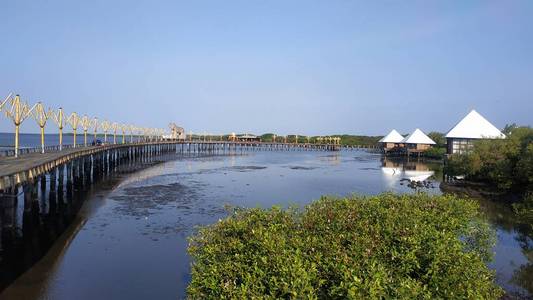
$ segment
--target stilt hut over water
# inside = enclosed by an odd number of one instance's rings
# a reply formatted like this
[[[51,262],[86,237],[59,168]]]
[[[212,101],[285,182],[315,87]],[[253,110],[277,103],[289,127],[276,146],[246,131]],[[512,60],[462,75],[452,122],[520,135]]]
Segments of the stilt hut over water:
[[[391,132],[384,137],[378,141],[383,149],[383,150],[388,151],[393,150],[391,149],[397,148],[401,146],[401,141],[403,140],[403,136],[398,133],[394,128]]]
[[[447,153],[450,154],[458,153],[459,154],[467,152],[473,147],[473,143],[477,140],[484,139],[492,139],[505,138],[506,136],[497,128],[477,112],[473,110],[459,122],[446,134],[447,144]]]
[[[416,130],[406,137],[400,142],[406,146],[404,146],[408,154],[411,153],[420,153],[425,151],[435,145],[436,143],[419,129],[417,128]]]

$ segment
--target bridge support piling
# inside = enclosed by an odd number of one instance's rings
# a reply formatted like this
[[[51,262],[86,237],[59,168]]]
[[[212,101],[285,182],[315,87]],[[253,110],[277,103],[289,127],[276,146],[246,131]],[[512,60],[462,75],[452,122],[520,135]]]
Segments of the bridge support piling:
[[[49,191],[48,195],[49,209],[49,214],[53,214],[56,212],[57,204],[56,200],[57,196],[56,187],[56,173],[57,171],[55,167],[54,169],[49,172]]]
[[[16,220],[16,213],[18,192],[18,187],[12,187],[1,191],[0,196],[0,251],[4,250],[2,245],[11,243],[15,236]]]

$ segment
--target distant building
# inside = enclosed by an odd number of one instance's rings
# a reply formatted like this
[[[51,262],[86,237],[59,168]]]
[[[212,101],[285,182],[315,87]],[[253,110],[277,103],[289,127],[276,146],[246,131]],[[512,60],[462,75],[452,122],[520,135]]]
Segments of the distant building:
[[[435,145],[436,143],[419,129],[418,128],[400,142],[403,143],[407,153],[418,153],[423,152]]]
[[[383,149],[386,151],[396,148],[401,146],[401,143],[404,138],[403,136],[398,133],[394,128],[391,132],[378,141]]]
[[[168,135],[163,135],[163,139],[170,140],[185,140],[186,136],[185,132],[183,128],[178,126],[174,123],[170,123],[169,126],[171,133]]]
[[[249,142],[259,142],[261,141],[261,137],[251,134],[243,134],[241,135],[236,135],[235,138],[236,141]]]
[[[447,153],[450,154],[468,152],[473,146],[474,141],[482,139],[492,139],[505,138],[505,135],[476,111],[473,110],[467,115],[446,134],[447,144]]]

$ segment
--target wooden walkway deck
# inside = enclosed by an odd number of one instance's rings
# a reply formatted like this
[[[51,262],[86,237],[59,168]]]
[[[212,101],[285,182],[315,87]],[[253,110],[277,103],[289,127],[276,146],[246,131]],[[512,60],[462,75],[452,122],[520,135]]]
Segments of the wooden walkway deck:
[[[57,160],[63,157],[67,157],[77,152],[82,152],[89,150],[93,150],[99,148],[98,146],[93,146],[91,147],[84,147],[65,149],[60,152],[40,153],[31,153],[22,155],[18,158],[12,157],[0,157],[0,177],[8,176],[13,175],[17,173],[35,168],[47,163]]]
[[[76,159],[86,156],[92,155],[106,151],[113,151],[123,149],[130,147],[135,148],[141,148],[147,146],[162,147],[166,145],[175,145],[175,142],[140,142],[142,143],[116,144],[101,146],[93,146],[72,148],[64,149],[61,151],[48,152],[43,154],[34,152],[25,154],[17,158],[13,157],[0,157],[0,191],[10,187],[16,186],[24,183],[50,171],[59,166]]]
[[[142,151],[143,147],[148,146],[148,149],[160,149],[177,152],[191,152],[191,145],[195,147],[192,151],[203,152],[209,152],[239,150],[284,150],[308,150],[331,151],[358,149],[361,147],[348,147],[335,144],[299,144],[283,143],[224,141],[151,141],[147,142],[118,144],[113,144],[72,148],[65,148],[61,151],[57,151],[57,147],[51,147],[51,150],[43,154],[37,151],[37,149],[31,149],[17,158],[10,156],[0,156],[0,191],[6,188],[19,185],[24,183],[50,171],[59,166],[76,159],[86,156],[93,156],[99,153],[110,153],[105,151],[110,151],[121,150],[128,151],[138,149]]]

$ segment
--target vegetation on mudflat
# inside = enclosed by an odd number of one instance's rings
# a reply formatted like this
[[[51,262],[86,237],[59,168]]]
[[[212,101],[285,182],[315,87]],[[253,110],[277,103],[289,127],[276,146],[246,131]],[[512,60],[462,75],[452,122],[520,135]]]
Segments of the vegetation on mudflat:
[[[343,145],[352,146],[376,146],[378,142],[382,137],[383,136],[372,136],[350,135],[333,135],[333,137],[340,137],[342,146]]]
[[[259,298],[356,299],[399,298],[408,299],[455,298],[498,299],[503,292],[494,282],[494,272],[487,268],[486,263],[491,257],[490,249],[495,241],[493,232],[479,213],[476,202],[449,196],[431,196],[426,194],[404,195],[387,193],[374,196],[354,196],[347,198],[324,197],[301,210],[296,208],[283,209],[276,207],[269,209],[234,209],[230,216],[213,225],[202,228],[190,240],[189,251],[192,257],[192,279],[187,289],[190,299],[238,298],[243,299]]]
[[[499,189],[505,191],[525,192],[533,190],[533,129],[529,127],[523,127],[507,126],[505,132],[507,139],[487,140],[481,140],[476,142],[472,150],[465,154],[457,154],[451,155],[448,161],[446,169],[446,173],[450,175],[464,175],[467,180],[483,182],[490,184]]]
[[[341,139],[340,142],[341,145],[352,146],[376,146],[378,141],[383,137],[381,136],[372,136],[350,135],[331,135],[327,137],[338,137]],[[293,135],[289,135],[287,138],[287,142],[292,143],[296,142],[296,137],[298,143],[305,143],[309,142],[312,143],[316,143],[320,137],[316,136]],[[274,133],[266,133],[261,136],[261,140],[265,142],[273,142]],[[278,142],[284,141],[284,137],[280,136],[275,136]],[[323,140],[324,144],[328,140]]]

